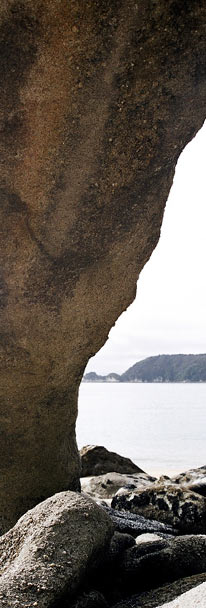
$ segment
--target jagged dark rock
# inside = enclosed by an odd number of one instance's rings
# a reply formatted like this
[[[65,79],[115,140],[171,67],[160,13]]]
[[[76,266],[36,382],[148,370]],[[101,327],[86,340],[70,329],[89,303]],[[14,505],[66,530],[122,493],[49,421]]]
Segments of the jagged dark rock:
[[[177,530],[176,530],[171,526],[165,524],[158,521],[150,520],[140,515],[134,514],[124,510],[115,510],[106,505],[105,506],[102,502],[102,506],[107,513],[111,518],[116,530],[123,533],[127,533],[136,537],[141,534],[148,533],[154,533],[164,538],[166,535],[166,537],[177,534]]]

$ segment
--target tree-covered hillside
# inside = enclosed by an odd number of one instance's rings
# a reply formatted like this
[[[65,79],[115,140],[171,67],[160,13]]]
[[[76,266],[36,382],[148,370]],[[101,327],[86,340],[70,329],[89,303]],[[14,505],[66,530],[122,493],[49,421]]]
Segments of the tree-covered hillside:
[[[206,354],[194,355],[187,355],[180,354],[176,355],[162,355],[151,357],[137,363],[126,371],[121,377],[121,382],[138,382],[136,381],[145,382],[206,382]]]
[[[121,375],[112,373],[105,376],[98,376],[95,372],[91,372],[85,375],[84,381],[91,382],[206,382],[206,354],[192,355],[179,354],[175,355],[161,355],[150,357],[136,363]]]

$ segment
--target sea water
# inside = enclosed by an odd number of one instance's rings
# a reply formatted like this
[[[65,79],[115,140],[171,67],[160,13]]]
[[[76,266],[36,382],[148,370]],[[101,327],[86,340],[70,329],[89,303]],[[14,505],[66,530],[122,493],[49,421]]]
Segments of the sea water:
[[[154,475],[166,474],[170,475],[206,464],[206,384],[146,383],[82,383],[79,392],[79,412],[77,424],[77,440],[79,448],[88,444],[94,444],[103,445],[109,449],[130,458],[145,471]]]

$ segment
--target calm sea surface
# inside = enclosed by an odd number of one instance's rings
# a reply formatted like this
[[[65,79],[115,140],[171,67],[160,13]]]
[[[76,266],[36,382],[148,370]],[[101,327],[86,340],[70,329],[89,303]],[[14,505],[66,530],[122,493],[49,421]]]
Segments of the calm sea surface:
[[[79,397],[79,413],[77,425],[77,440],[79,448],[88,444],[99,444],[130,458],[148,473],[159,475],[179,472],[206,464],[206,384],[126,384],[81,383]]]

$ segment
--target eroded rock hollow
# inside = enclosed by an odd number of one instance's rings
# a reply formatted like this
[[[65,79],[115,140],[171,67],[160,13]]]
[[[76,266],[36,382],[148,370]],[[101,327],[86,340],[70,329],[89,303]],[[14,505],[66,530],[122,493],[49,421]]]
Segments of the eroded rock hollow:
[[[138,275],[158,241],[164,207],[172,182],[177,159],[181,151],[202,125],[205,115],[206,71],[206,5],[200,0],[191,2],[174,0],[121,0],[2,0],[0,8],[0,203],[1,215],[0,316],[1,320],[0,399],[1,407],[0,430],[0,530],[5,531],[29,508],[57,491],[78,488],[79,462],[75,436],[78,386],[87,361],[104,343],[111,327],[120,314],[134,299]]]

